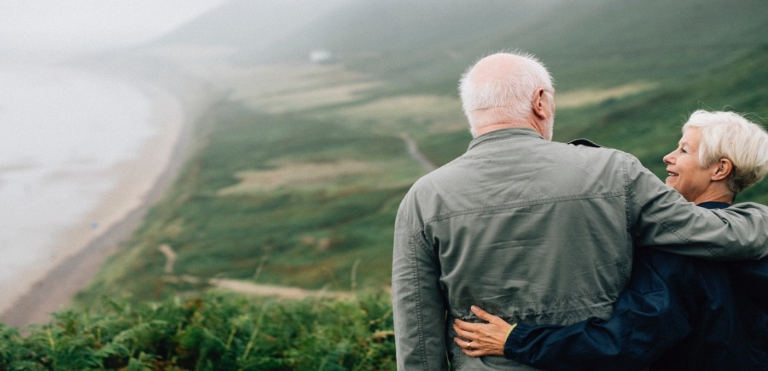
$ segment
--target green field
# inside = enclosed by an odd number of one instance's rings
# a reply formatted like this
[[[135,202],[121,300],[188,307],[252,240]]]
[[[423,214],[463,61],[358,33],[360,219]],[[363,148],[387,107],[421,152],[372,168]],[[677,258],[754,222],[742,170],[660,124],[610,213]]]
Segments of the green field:
[[[284,108],[272,114],[234,101],[216,107],[214,125],[207,130],[206,147],[191,160],[173,191],[152,210],[144,225],[120,252],[111,258],[90,289],[80,296],[84,302],[103,294],[129,294],[138,299],[158,299],[175,293],[196,292],[208,285],[166,279],[163,270],[165,259],[157,247],[168,244],[178,255],[172,275],[202,278],[228,278],[260,283],[339,291],[363,288],[383,288],[389,284],[392,226],[399,200],[424,170],[410,157],[400,133],[406,132],[417,141],[422,152],[439,165],[463,153],[470,139],[455,98],[433,95],[372,96],[369,90],[350,95],[345,101],[312,103],[308,98],[312,90],[340,89],[321,85],[313,87],[285,88],[280,94]],[[651,89],[589,105],[560,109],[556,126],[556,141],[582,137],[634,154],[661,177],[664,173],[661,157],[675,147],[686,115],[698,108],[721,109],[760,113],[768,88],[759,81],[768,81],[768,48],[761,47],[725,66],[717,67],[684,84],[662,84]],[[768,185],[764,182],[740,194],[739,201],[768,202]],[[355,87],[358,81],[344,81]]]
[[[608,0],[591,3],[589,11],[575,9],[570,4],[550,5],[535,13],[543,19],[573,15],[534,41],[527,31],[534,23],[492,26],[504,9],[520,9],[503,2],[488,2],[495,8],[471,12],[463,5],[429,21],[432,29],[414,28],[412,38],[374,32],[384,25],[366,21],[378,7],[388,7],[391,16],[409,14],[398,22],[416,21],[430,10],[417,7],[406,12],[404,1],[367,7],[352,6],[351,12],[360,12],[355,25],[335,23],[312,35],[336,35],[340,27],[357,27],[360,39],[344,45],[350,57],[330,65],[309,65],[290,62],[256,65],[232,71],[231,97],[209,112],[211,121],[198,129],[202,149],[192,157],[171,193],[152,209],[143,226],[107,263],[90,288],[80,295],[81,303],[87,303],[102,295],[130,295],[135,299],[158,299],[174,294],[193,295],[207,288],[211,277],[333,291],[385,287],[389,284],[392,226],[399,199],[424,171],[408,154],[402,132],[415,139],[423,153],[436,164],[444,164],[464,152],[470,139],[456,93],[456,82],[464,67],[484,52],[510,48],[501,35],[537,50],[558,82],[555,140],[564,141],[582,136],[635,155],[658,175],[663,176],[662,156],[674,148],[686,116],[698,108],[754,113],[756,122],[765,114],[768,91],[768,48],[751,32],[766,21],[755,10],[710,2],[708,9],[693,1],[667,6],[667,16],[645,17],[663,4],[630,5]],[[463,41],[474,55],[435,60],[432,73],[422,73],[431,47],[458,48]],[[739,201],[768,202],[765,181],[740,195]],[[172,273],[163,272],[165,258],[158,248],[165,244],[178,255]],[[465,25],[454,31],[446,22],[464,15],[474,20],[478,29]],[[386,57],[372,61],[363,48],[376,40]],[[741,17],[737,26],[715,21],[702,30],[701,19]],[[496,34],[479,45],[466,42],[469,35]],[[609,13],[622,14],[598,26],[593,21]],[[699,29],[706,37],[689,39],[688,27]],[[739,35],[738,48],[720,41]],[[585,59],[585,52],[600,45],[599,52]],[[302,43],[297,40],[283,47],[289,51]],[[669,14],[685,16],[673,24]],[[632,32],[609,32],[627,26]],[[517,7],[534,7],[533,3],[521,2]],[[659,41],[660,33],[669,34],[665,42]]]

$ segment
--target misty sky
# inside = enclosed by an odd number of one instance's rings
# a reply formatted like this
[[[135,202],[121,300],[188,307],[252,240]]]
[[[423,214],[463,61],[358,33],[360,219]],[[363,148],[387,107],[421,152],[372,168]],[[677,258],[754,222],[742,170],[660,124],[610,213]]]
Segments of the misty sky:
[[[225,0],[0,0],[0,51],[29,50],[46,50],[91,51],[105,48],[135,44],[150,40],[225,2]]]

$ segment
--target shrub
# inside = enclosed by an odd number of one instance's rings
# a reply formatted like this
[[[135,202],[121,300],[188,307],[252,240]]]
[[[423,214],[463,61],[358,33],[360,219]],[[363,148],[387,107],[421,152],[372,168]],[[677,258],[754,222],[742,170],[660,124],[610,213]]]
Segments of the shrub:
[[[256,299],[239,295],[210,292],[199,298],[188,300],[173,298],[158,303],[147,302],[136,305],[105,299],[93,310],[67,310],[56,313],[49,324],[29,326],[27,335],[21,335],[18,330],[0,324],[0,370],[65,370],[78,369],[171,370],[189,369],[202,370],[368,370],[395,369],[395,358],[391,304],[389,294],[379,293],[362,295],[352,299],[309,299],[298,301],[281,301],[274,299]]]

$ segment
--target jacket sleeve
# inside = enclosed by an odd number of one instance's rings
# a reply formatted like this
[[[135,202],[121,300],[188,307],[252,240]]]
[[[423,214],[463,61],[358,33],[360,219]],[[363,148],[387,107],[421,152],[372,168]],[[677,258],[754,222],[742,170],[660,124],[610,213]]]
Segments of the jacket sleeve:
[[[609,319],[592,318],[569,326],[553,325],[528,326],[520,323],[510,334],[504,348],[505,357],[538,368],[551,370],[630,370],[647,367],[690,333],[695,323],[694,315],[700,298],[695,294],[688,294],[685,289],[695,293],[704,281],[697,278],[698,273],[682,257],[666,255],[661,258],[671,260],[659,269],[653,265],[652,257],[640,253],[636,260],[632,281],[616,302],[614,312]]]
[[[439,262],[432,248],[426,240],[421,230],[412,227],[412,217],[415,206],[409,202],[411,197],[407,196],[401,205],[395,224],[393,256],[392,287],[397,364],[399,370],[447,370],[446,343],[446,309],[439,285],[440,269]]]
[[[753,203],[740,203],[726,209],[710,210],[697,207],[694,203],[686,201],[680,194],[664,184],[635,158],[629,155],[625,168],[627,178],[628,210],[628,219],[637,245],[656,247],[672,253],[709,259],[726,260],[757,259],[768,256],[768,207]]]

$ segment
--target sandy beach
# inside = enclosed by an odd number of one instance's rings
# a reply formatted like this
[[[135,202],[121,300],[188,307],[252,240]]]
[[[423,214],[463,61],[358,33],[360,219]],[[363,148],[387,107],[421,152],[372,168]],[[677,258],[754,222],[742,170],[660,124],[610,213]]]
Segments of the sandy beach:
[[[151,122],[156,128],[155,134],[145,142],[138,156],[121,162],[105,171],[103,176],[113,180],[114,185],[92,210],[80,220],[75,221],[66,233],[56,236],[56,254],[53,259],[28,270],[14,278],[12,287],[4,293],[5,305],[0,307],[0,321],[10,326],[21,327],[31,323],[48,322],[51,313],[67,305],[75,294],[85,287],[109,254],[137,228],[149,207],[167,190],[183,165],[188,150],[193,123],[201,114],[205,104],[200,104],[200,96],[195,103],[188,97],[180,97],[159,86],[142,81],[137,87],[152,100]]]

